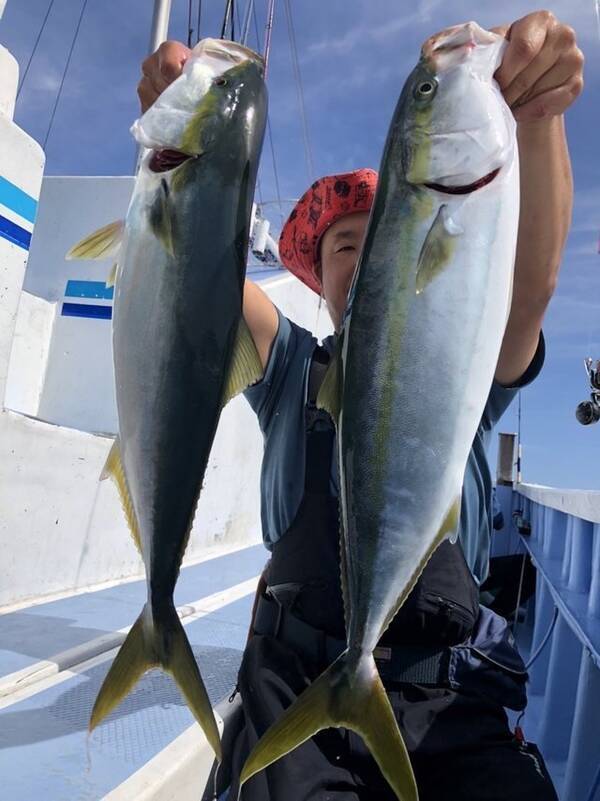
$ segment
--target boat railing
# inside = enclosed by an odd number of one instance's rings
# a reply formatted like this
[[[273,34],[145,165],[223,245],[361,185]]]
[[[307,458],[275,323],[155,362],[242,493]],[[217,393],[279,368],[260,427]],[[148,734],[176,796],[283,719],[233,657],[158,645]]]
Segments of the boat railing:
[[[493,555],[521,552],[530,556],[537,573],[535,598],[529,607],[526,620],[532,632],[529,662],[529,705],[525,715],[525,734],[529,725],[559,787],[561,801],[598,801],[600,797],[600,622],[600,492],[555,489],[531,484],[517,484],[513,490],[509,487],[498,486],[499,500],[510,518],[510,524],[494,543]]]

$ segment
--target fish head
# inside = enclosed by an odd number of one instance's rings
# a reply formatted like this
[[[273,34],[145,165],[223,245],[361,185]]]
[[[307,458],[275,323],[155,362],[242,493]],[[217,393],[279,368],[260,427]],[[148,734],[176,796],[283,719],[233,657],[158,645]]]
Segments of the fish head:
[[[131,130],[137,142],[159,154],[166,153],[167,167],[176,165],[178,154],[181,159],[206,153],[217,141],[235,115],[252,115],[253,103],[263,87],[264,61],[260,55],[237,43],[224,40],[204,39],[194,48],[179,77],[161,94],[157,100],[133,125]]]
[[[429,186],[441,191],[447,188],[450,193],[463,194],[492,181],[503,167],[511,161],[516,141],[516,123],[493,77],[500,63],[506,44],[503,37],[480,28],[476,23],[471,22],[445,30],[427,40],[423,46],[420,60],[406,82],[400,101],[399,132],[402,156],[400,168],[405,179],[412,184]]]

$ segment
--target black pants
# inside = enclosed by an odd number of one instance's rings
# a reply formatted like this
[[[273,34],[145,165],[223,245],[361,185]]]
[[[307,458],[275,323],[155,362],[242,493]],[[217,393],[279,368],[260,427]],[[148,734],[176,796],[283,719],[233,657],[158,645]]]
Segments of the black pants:
[[[413,764],[421,801],[558,801],[541,756],[534,746],[522,747],[513,739],[503,707],[480,698],[468,697],[448,689],[408,685],[398,685],[387,689]],[[395,796],[381,775],[376,764],[358,736],[344,729],[327,729],[247,782],[242,791],[241,801],[397,801]],[[306,669],[296,653],[282,643],[270,637],[255,635],[247,646],[240,672],[239,683],[245,714],[245,727],[236,740],[233,756],[232,776],[237,777],[249,751],[259,738],[315,677],[310,667]],[[237,784],[234,780],[227,801],[237,801]]]

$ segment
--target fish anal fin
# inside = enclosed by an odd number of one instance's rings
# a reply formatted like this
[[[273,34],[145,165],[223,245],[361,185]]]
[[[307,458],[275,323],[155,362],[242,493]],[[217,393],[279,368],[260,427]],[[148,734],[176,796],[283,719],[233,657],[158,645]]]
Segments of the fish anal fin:
[[[407,583],[402,592],[395,607],[388,616],[382,628],[382,632],[385,631],[403,604],[415,585],[432,555],[439,545],[448,537],[454,544],[458,538],[458,530],[460,519],[460,513],[462,496],[460,492],[455,499],[450,505],[442,523],[436,535],[427,551],[414,571],[411,580]]]
[[[114,442],[109,453],[99,480],[104,480],[109,477],[112,478],[117,487],[122,506],[127,520],[128,526],[137,549],[142,555],[142,548],[139,527],[135,513],[125,473],[120,454],[119,441],[117,437]]]
[[[115,256],[118,252],[122,243],[125,224],[124,220],[117,220],[95,231],[78,242],[68,251],[65,258],[68,260],[78,259],[83,260],[89,259],[90,260],[110,258]]]
[[[387,780],[400,801],[418,801],[416,785],[410,761],[391,706],[371,655],[364,655],[358,663],[351,663],[347,650],[311,685],[295,701],[267,731],[253,748],[244,765],[240,777],[240,786],[258,772],[276,761],[325,728],[343,726],[357,732],[364,740]]]
[[[341,410],[343,386],[343,373],[342,354],[344,331],[338,339],[335,351],[331,359],[317,396],[316,402],[317,408],[324,410],[329,414],[336,426],[337,426]]]
[[[459,493],[450,507],[439,532],[437,541],[439,545],[444,538],[448,538],[454,544],[458,539],[458,534],[460,519],[462,497],[462,493]]]
[[[222,405],[223,407],[232,399],[251,385],[260,380],[264,373],[264,369],[253,339],[246,322],[242,316],[240,321],[229,370],[224,389]]]
[[[450,262],[454,253],[456,238],[463,230],[450,220],[447,216],[446,206],[442,204],[422,246],[418,261],[416,277],[416,293],[421,294],[426,287],[441,273]]]
[[[116,283],[119,265],[116,261],[113,265],[105,283],[107,288],[113,287]]]

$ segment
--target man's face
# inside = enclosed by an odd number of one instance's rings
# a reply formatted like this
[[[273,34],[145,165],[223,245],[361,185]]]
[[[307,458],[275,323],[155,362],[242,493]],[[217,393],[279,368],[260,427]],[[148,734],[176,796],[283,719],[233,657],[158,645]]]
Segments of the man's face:
[[[323,292],[331,318],[337,331],[339,331],[357,261],[360,254],[369,216],[369,212],[357,212],[342,217],[327,229],[321,241],[320,256],[320,272]]]

